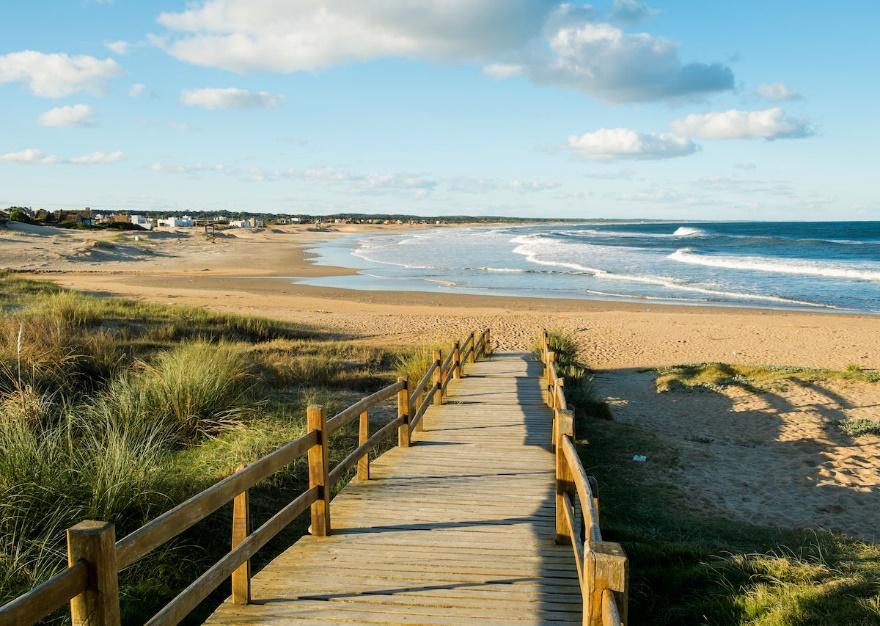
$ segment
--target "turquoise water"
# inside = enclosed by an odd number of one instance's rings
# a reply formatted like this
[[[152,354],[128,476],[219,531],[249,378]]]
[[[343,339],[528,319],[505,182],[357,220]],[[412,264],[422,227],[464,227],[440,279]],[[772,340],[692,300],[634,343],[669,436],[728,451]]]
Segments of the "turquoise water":
[[[359,275],[303,280],[308,284],[363,289],[432,291],[559,298],[647,301],[669,303],[783,308],[880,313],[880,222],[766,223],[732,223],[636,222],[541,226],[439,228],[400,233],[351,236],[316,247],[317,263],[357,268]]]

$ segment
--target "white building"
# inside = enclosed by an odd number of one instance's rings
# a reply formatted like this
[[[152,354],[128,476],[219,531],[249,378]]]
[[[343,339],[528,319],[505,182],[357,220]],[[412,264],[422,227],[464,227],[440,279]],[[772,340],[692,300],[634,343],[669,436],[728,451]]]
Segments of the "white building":
[[[260,228],[264,227],[264,220],[259,218],[247,218],[240,220],[231,220],[228,225],[233,228]]]
[[[193,226],[193,220],[191,216],[185,216],[178,217],[170,217],[166,219],[159,219],[156,225],[174,228],[189,228]]]
[[[139,226],[147,230],[152,230],[153,226],[152,222],[143,215],[137,214],[132,214],[130,217],[130,222],[135,225]]]

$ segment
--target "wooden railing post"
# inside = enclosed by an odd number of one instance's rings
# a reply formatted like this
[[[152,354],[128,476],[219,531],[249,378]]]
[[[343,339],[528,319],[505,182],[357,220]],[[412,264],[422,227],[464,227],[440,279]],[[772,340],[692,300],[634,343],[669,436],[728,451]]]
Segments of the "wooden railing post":
[[[85,562],[88,568],[88,585],[85,591],[72,599],[70,603],[71,619],[73,626],[120,626],[121,621],[119,604],[118,573],[115,545],[115,530],[113,524],[97,521],[83,521],[67,530],[68,563],[71,567],[81,560]]]
[[[553,399],[551,385],[555,381],[551,380],[551,371],[555,371],[554,367],[556,358],[556,352],[551,351],[546,354],[547,359],[545,371],[545,388],[549,397],[547,403],[552,409],[554,406],[554,401]]]
[[[485,341],[484,354],[488,355],[492,354],[493,350],[491,339],[491,329],[490,327],[486,329],[485,337]]]
[[[369,438],[369,414],[367,410],[359,414],[358,447],[362,446],[366,444]],[[357,467],[357,479],[360,481],[367,481],[370,477],[370,465],[369,452],[367,452],[358,460]]]
[[[399,391],[397,396],[398,414],[398,418],[402,418],[402,421],[398,428],[398,447],[410,447],[410,435],[409,424],[411,417],[409,414],[409,395],[408,380],[404,377],[399,377],[398,382],[404,382],[404,387]]]
[[[443,405],[442,390],[443,379],[441,370],[442,358],[442,352],[439,350],[434,350],[432,354],[436,368],[433,377],[433,383],[436,390],[434,393],[433,401],[435,406],[439,406]],[[419,430],[421,430],[421,425],[424,420],[419,421]]]
[[[453,378],[457,380],[461,378],[461,344],[458,340],[454,343],[453,372]]]
[[[565,544],[570,542],[570,533],[574,530],[568,528],[566,521],[564,499],[565,494],[571,490],[572,478],[572,472],[568,465],[563,451],[562,438],[566,436],[573,437],[573,414],[567,410],[555,410],[556,434],[556,448],[555,452],[556,458],[556,524],[555,522],[556,532],[555,540],[557,544]]]
[[[599,525],[599,491],[598,482],[595,476],[589,475],[588,479],[593,497],[593,502],[595,523]]]
[[[318,498],[311,506],[311,534],[320,537],[327,536],[331,531],[330,514],[330,488],[328,474],[328,438],[326,428],[326,418],[323,407],[312,405],[307,408],[307,427],[309,431],[315,431],[318,439],[317,443],[309,448],[308,453],[309,475],[309,489],[316,487],[319,489]]]
[[[469,336],[471,347],[469,354],[469,359],[468,359],[470,363],[475,363],[476,359],[477,348],[476,343],[476,336],[474,331]]]
[[[232,534],[232,551],[250,536],[251,528],[249,505],[249,490],[244,490],[235,497],[233,501]],[[248,605],[251,600],[251,583],[250,560],[247,560],[233,572],[231,577],[232,591],[232,603],[238,605]],[[245,466],[240,466],[236,471],[242,470]]]
[[[588,626],[602,626],[602,598],[605,590],[613,591],[622,624],[628,624],[628,560],[620,544],[604,541],[591,544],[585,555],[584,570],[584,579],[586,583],[586,591],[584,598],[583,625]]]

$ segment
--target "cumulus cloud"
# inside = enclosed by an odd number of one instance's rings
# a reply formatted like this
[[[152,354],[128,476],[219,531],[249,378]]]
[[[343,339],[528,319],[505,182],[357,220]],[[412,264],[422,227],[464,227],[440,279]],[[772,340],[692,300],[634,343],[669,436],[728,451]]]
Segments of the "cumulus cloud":
[[[128,96],[132,98],[136,98],[142,96],[146,91],[146,86],[141,83],[135,83],[129,87],[128,92]]]
[[[568,140],[568,147],[579,156],[586,159],[603,161],[620,160],[648,160],[665,159],[690,155],[698,150],[698,146],[688,139],[667,133],[642,133],[626,128],[603,128],[583,135],[571,135]]]
[[[55,107],[41,114],[38,119],[39,124],[45,127],[57,127],[88,126],[92,124],[93,107],[83,104]]]
[[[221,109],[237,109],[274,108],[280,105],[285,97],[264,91],[254,92],[238,88],[204,88],[202,89],[186,90],[182,91],[180,99],[183,104],[194,107],[199,107],[216,110]]]
[[[46,54],[29,50],[0,55],[0,84],[19,81],[24,83],[34,95],[53,98],[58,98],[84,91],[95,93],[103,92],[107,80],[120,74],[121,69],[113,59],[100,59],[85,55],[72,56],[65,54]]]
[[[610,15],[611,19],[617,22],[631,24],[640,22],[656,14],[656,10],[649,6],[639,0],[614,0]]]
[[[522,72],[538,82],[561,84],[609,101],[651,101],[705,94],[734,88],[733,72],[723,64],[685,63],[679,58],[676,44],[646,33],[629,34],[610,24],[597,22],[595,11],[588,5],[557,0],[423,0],[416,9],[412,0],[389,0],[353,3],[348,0],[316,0],[282,3],[272,0],[202,0],[183,11],[162,13],[157,20],[171,32],[165,37],[154,36],[152,41],[173,56],[187,62],[241,72],[256,70],[290,72],[315,69],[342,63],[388,57],[400,57],[481,63],[486,74],[499,79]],[[613,12],[622,22],[648,15],[652,9],[635,0],[617,0]]]
[[[115,54],[120,55],[126,55],[132,45],[128,42],[123,40],[118,40],[116,41],[108,42],[104,44],[106,48]]]
[[[56,163],[58,159],[55,155],[50,155],[44,154],[41,150],[33,148],[30,148],[19,151],[0,154],[0,161],[25,164],[51,164]]]
[[[790,138],[800,138],[812,135],[814,131],[807,120],[787,117],[783,109],[777,107],[759,111],[746,111],[733,109],[721,112],[712,112],[701,114],[692,114],[672,122],[672,128],[675,133],[683,137],[697,137],[705,139],[730,139],[761,138],[767,140]]]
[[[798,100],[802,99],[801,94],[794,90],[784,83],[779,82],[762,84],[757,87],[756,92],[758,96],[767,100],[774,101],[785,101]]]
[[[124,152],[117,150],[116,151],[108,152],[97,151],[92,153],[73,157],[67,160],[68,163],[79,165],[108,164],[116,163],[124,159]]]
[[[602,23],[588,23],[580,25],[561,28],[551,39],[550,44],[554,57],[547,65],[533,68],[532,73],[537,80],[553,82],[579,89],[599,98],[614,102],[633,102],[679,98],[732,89],[734,84],[734,77],[731,69],[722,64],[682,63],[678,55],[677,46],[671,41],[645,33],[629,34],[614,26]]]

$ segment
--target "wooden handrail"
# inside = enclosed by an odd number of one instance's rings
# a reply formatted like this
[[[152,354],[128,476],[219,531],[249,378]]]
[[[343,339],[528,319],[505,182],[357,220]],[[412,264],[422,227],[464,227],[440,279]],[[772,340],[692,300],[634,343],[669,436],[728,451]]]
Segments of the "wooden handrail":
[[[396,382],[362,399],[356,403],[341,411],[331,418],[327,420],[327,428],[328,434],[332,434],[352,421],[362,413],[383,401],[393,397],[397,392],[403,388],[404,382]]]
[[[258,482],[276,472],[318,443],[316,435],[312,432],[293,441],[217,483],[170,510],[118,541],[116,545],[118,566],[121,570],[130,565],[212,513],[228,502],[239,493],[254,486]]]
[[[354,451],[341,461],[337,465],[329,474],[331,484],[335,483],[365,455],[378,445],[382,439],[388,436],[398,428],[401,422],[401,418],[396,418],[389,422],[366,440],[366,442],[358,446]]]
[[[236,549],[229,552],[192,583],[145,624],[149,626],[169,626],[178,624],[205,598],[227,578],[243,563],[252,557],[259,550],[319,498],[319,489],[313,486],[283,508],[259,528],[248,536]]]
[[[178,505],[117,542],[116,546],[118,566],[121,570],[137,561],[159,546],[186,530],[218,509],[244,490],[252,487],[263,479],[273,474],[318,443],[316,435],[312,432],[291,442]]]
[[[408,446],[413,429],[418,425],[436,394],[443,398],[450,380],[459,376],[468,356],[473,363],[479,351],[485,355],[490,331],[486,328],[476,341],[473,331],[463,343],[457,342],[441,364],[439,353],[415,388],[404,378],[375,392],[325,420],[322,407],[309,407],[309,432],[239,470],[166,512],[113,544],[113,525],[91,522],[81,524],[88,537],[88,524],[101,527],[100,540],[106,543],[107,554],[85,554],[94,560],[73,558],[68,568],[0,608],[0,625],[30,626],[69,603],[81,611],[92,611],[91,599],[106,579],[112,586],[113,601],[118,609],[118,591],[115,586],[117,574],[233,500],[245,508],[240,513],[245,522],[239,529],[231,550],[157,613],[147,624],[152,626],[177,624],[215,589],[234,573],[246,584],[249,577],[248,560],[306,509],[312,508],[312,533],[331,533],[329,507],[331,486],[358,464],[358,478],[369,479],[369,454],[397,428],[400,446]],[[310,457],[310,487],[253,532],[248,532],[247,491],[306,452]],[[326,464],[329,436],[360,416],[359,445],[330,471]],[[398,399],[398,416],[369,436],[368,410],[395,395]],[[89,626],[119,626],[118,610],[97,615],[89,613]],[[249,590],[246,586],[241,599],[234,593],[235,602],[249,602]],[[411,406],[423,389],[427,389],[417,409]]]
[[[556,448],[556,543],[571,542],[583,598],[584,623],[593,626],[618,626],[627,624],[628,584],[628,560],[620,545],[603,540],[599,523],[598,502],[594,479],[587,475],[574,444],[574,415],[568,408],[565,396],[564,378],[558,377],[556,366],[556,354],[552,349],[549,333],[545,330],[542,336],[540,359],[544,366],[543,380],[545,387],[547,404],[553,411],[552,445]],[[585,536],[582,536],[575,511],[575,501],[584,518]]]
[[[66,569],[0,608],[0,624],[21,625],[33,624],[66,605],[75,597],[85,592],[88,582],[88,566],[83,560]]]

